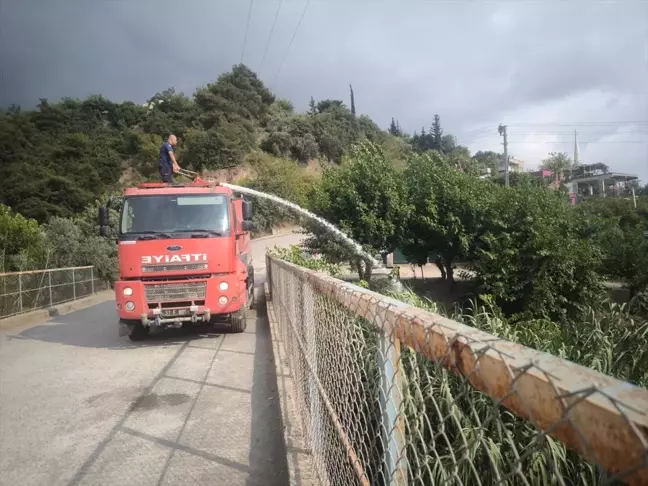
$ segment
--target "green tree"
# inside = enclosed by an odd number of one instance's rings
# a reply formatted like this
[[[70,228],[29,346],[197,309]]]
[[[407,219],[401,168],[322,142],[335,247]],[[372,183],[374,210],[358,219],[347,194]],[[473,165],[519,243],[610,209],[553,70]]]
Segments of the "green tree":
[[[443,130],[440,123],[440,118],[438,114],[434,114],[434,119],[432,125],[430,129],[430,134],[432,138],[431,142],[432,142],[431,146],[432,150],[443,151],[442,136],[443,138]]]
[[[478,151],[473,155],[473,159],[476,163],[479,169],[485,171],[485,169],[490,168],[491,170],[491,175],[497,175],[499,172],[499,167],[503,159],[503,155],[492,151]]]
[[[25,218],[7,206],[0,204],[0,272],[27,270],[37,268],[34,264],[42,258],[44,249],[45,241],[38,224],[35,220]]]
[[[423,255],[429,255],[442,270],[442,276],[450,282],[454,280],[453,264],[458,260],[469,256],[474,247],[475,238],[483,226],[487,215],[488,198],[494,193],[495,187],[490,182],[480,180],[453,168],[447,160],[437,152],[429,152],[425,154],[414,156],[409,162],[404,175],[408,200],[411,210],[406,226],[405,235],[405,250],[408,257],[415,263],[420,264]]]
[[[396,136],[402,136],[402,131],[397,120],[396,120],[392,117],[390,126],[388,131],[391,135]]]
[[[638,198],[638,208],[634,208],[632,200],[612,198],[592,198],[577,206],[578,210],[582,211],[584,215],[594,217],[591,221],[595,240],[603,250],[603,265],[601,272],[610,279],[622,281],[630,290],[630,298],[634,297],[640,290],[648,286],[648,240],[643,233],[648,230],[648,198]]]
[[[516,188],[500,187],[492,192],[493,198],[487,216],[483,219],[484,229],[480,231],[476,242],[472,266],[483,294],[490,294],[507,313],[561,320],[578,317],[586,305],[596,306],[602,295],[601,279],[598,273],[602,256],[600,248],[593,242],[591,225],[558,193],[543,187],[524,186]]]
[[[355,117],[356,113],[355,102],[354,97],[354,93],[351,83],[350,85],[350,98],[351,108],[351,112]]]
[[[352,147],[350,153],[342,162],[340,167],[327,169],[311,200],[311,207],[317,214],[339,227],[372,254],[387,254],[393,251],[399,243],[407,210],[403,183],[401,178],[385,156],[384,151],[377,145],[366,141]],[[372,273],[372,263],[355,255],[351,259],[362,280],[369,281]],[[333,237],[320,230],[315,236],[307,241],[308,248],[327,254],[322,250]]]
[[[248,157],[248,162],[256,173],[256,177],[242,179],[236,183],[286,199],[301,206],[306,206],[314,183],[313,177],[301,170],[297,164],[288,160],[272,157],[266,154],[256,153]],[[254,202],[253,231],[256,235],[270,232],[275,227],[284,223],[297,221],[297,215],[281,205],[251,196],[247,196]]]
[[[552,172],[560,174],[561,176],[567,171],[571,169],[573,165],[571,158],[565,153],[550,152],[548,157],[542,160],[541,165],[543,169],[551,170]]]

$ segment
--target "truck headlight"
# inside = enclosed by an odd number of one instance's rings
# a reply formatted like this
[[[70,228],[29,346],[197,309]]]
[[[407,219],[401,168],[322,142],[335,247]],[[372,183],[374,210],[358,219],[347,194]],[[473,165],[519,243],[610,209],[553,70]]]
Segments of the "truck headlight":
[[[223,306],[226,305],[228,300],[227,297],[223,296],[220,296],[218,300],[219,304]]]
[[[135,309],[135,305],[134,303],[129,301],[125,305],[126,310],[129,311],[133,311]]]
[[[220,282],[219,287],[222,292],[227,291],[229,287],[228,283],[223,281],[224,282]]]
[[[133,292],[132,288],[128,287],[125,287],[123,290],[123,295],[126,296],[130,296],[134,293]]]

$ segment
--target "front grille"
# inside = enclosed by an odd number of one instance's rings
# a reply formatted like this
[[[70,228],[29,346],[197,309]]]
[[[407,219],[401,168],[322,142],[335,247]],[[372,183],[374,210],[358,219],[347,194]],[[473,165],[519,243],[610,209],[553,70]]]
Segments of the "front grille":
[[[174,271],[204,270],[208,269],[207,268],[207,263],[182,263],[178,264],[170,264],[152,265],[142,266],[143,273],[167,272]]]
[[[150,285],[145,285],[145,294],[147,302],[180,301],[191,301],[205,298],[206,290],[206,282],[188,282],[186,283],[160,284]]]

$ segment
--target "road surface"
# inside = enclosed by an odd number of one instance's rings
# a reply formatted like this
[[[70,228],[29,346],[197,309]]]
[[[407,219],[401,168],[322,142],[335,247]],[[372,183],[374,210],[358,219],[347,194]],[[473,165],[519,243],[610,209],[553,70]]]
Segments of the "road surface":
[[[113,301],[65,315],[32,327],[0,334],[0,485],[57,485],[96,484],[116,486],[171,484],[287,485],[286,451],[283,439],[270,336],[262,305],[258,317],[251,315],[245,334],[175,330],[137,344],[119,336]],[[296,244],[302,235],[289,235],[252,242],[258,293],[265,279],[265,250],[267,246]]]

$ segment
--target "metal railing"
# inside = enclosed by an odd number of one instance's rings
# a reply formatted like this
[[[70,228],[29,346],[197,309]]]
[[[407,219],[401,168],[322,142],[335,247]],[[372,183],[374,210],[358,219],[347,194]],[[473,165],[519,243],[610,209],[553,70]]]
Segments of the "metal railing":
[[[276,321],[294,381],[296,408],[301,411],[304,433],[318,480],[321,485],[423,485],[648,484],[648,391],[556,357],[500,339],[476,329],[342,281],[268,256],[269,317]]]
[[[85,297],[105,288],[105,282],[96,278],[96,273],[93,266],[85,266],[32,271],[5,273],[0,273],[0,318],[4,318],[35,310],[52,306]]]

